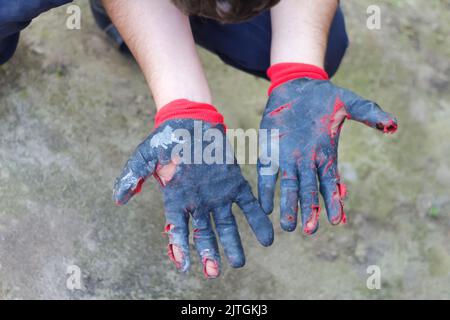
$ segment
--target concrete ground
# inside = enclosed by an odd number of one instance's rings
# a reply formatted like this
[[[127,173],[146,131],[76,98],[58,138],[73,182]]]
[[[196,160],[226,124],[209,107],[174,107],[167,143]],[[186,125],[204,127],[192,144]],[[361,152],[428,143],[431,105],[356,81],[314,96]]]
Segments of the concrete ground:
[[[203,299],[301,299],[450,298],[450,45],[450,4],[449,0],[429,1],[346,0],[344,6],[352,45],[334,82],[380,103],[386,110],[398,115],[400,126],[398,134],[387,137],[356,123],[347,123],[342,134],[340,148],[340,169],[351,194],[346,206],[349,222],[346,226],[332,227],[321,216],[321,227],[314,237],[306,237],[298,230],[292,233],[281,232],[277,210],[271,217],[276,231],[276,241],[270,249],[259,246],[236,208],[248,264],[242,269],[234,270],[225,265],[221,279],[208,281],[203,278],[197,258],[189,275],[178,274],[166,256],[166,239],[162,234],[164,223],[161,196],[154,181],[148,181],[141,195],[122,208],[115,207],[111,197],[113,181],[133,149],[150,132],[155,109],[144,79],[135,63],[115,50],[94,24],[86,1],[75,1],[82,9],[82,30],[67,30],[65,7],[38,17],[23,34],[18,51],[14,58],[0,69],[0,299],[93,299],[112,298],[179,299],[184,298]],[[231,127],[256,128],[265,103],[267,83],[227,67],[209,53],[200,51],[216,102]],[[369,31],[366,27],[366,7],[371,4],[381,5],[382,30]],[[82,289],[71,291],[66,286],[66,268],[71,265],[79,265],[82,275]],[[381,290],[370,290],[366,288],[367,267],[376,264],[381,270]],[[244,167],[245,176],[255,185],[256,177],[255,166]]]

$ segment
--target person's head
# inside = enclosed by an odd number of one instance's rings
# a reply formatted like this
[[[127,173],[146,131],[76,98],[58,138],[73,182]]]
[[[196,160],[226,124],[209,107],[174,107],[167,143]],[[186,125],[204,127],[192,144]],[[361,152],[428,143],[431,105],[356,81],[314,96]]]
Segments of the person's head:
[[[247,20],[257,15],[263,11],[272,7],[277,4],[280,0],[171,0],[183,13],[190,15],[195,15],[212,19],[227,23],[234,23]]]

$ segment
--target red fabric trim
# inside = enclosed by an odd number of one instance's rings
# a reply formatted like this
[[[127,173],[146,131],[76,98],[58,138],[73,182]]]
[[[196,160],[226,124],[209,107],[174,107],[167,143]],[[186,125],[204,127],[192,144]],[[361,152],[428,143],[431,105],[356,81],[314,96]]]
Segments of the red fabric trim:
[[[186,99],[179,99],[171,102],[162,107],[157,113],[155,117],[155,129],[164,122],[168,120],[175,119],[194,119],[219,124],[224,124],[224,119],[222,115],[218,112],[216,108],[209,104],[203,103],[194,102]]]
[[[268,76],[271,81],[271,85],[268,91],[269,96],[273,90],[280,85],[281,85],[288,81],[300,78],[310,78],[320,80],[329,80],[329,77],[326,71],[319,67],[313,65],[300,63],[279,63],[271,66],[267,71]]]

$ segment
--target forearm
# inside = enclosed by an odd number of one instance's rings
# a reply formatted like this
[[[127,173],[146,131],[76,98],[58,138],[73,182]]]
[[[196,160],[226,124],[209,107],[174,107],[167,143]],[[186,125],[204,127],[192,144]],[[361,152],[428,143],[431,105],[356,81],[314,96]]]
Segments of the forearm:
[[[194,42],[188,18],[167,0],[163,1],[145,0],[122,1],[118,0],[103,0],[103,4],[107,12],[139,64],[152,92],[158,110],[167,103],[177,99],[187,99],[199,102],[211,103],[211,95]]]
[[[329,30],[338,5],[338,0],[282,0],[278,5],[271,9],[272,25],[271,65],[282,62],[297,62],[315,65],[324,68],[324,63]]]

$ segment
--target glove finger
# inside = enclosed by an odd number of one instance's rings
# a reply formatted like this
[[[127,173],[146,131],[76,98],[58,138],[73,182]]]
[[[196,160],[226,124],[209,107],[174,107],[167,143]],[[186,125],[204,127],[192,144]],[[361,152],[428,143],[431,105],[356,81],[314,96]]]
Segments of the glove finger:
[[[259,156],[257,165],[258,177],[258,198],[262,208],[266,214],[270,214],[273,210],[274,204],[274,196],[278,172],[279,150],[279,135],[278,130],[272,130],[264,131],[260,130],[259,141]]]
[[[278,174],[278,173],[268,175],[264,173],[264,168],[258,165],[258,196],[259,202],[262,208],[266,214],[271,214],[273,210],[274,206],[274,196]]]
[[[346,195],[346,188],[344,184],[340,183],[340,179],[337,164],[337,154],[334,154],[327,157],[327,161],[323,165],[318,167],[318,172],[320,184],[320,190],[325,203],[325,205],[329,222],[333,225],[337,225],[342,222],[345,223],[346,219],[344,209],[344,204],[343,200]]]
[[[310,235],[315,233],[319,227],[319,221],[320,210],[318,194],[317,179],[317,172],[316,163],[313,161],[309,161],[305,162],[300,162],[299,169],[300,188],[299,193],[301,209],[302,224],[303,232]]]
[[[267,158],[268,150],[266,141],[268,138],[263,141],[260,140],[260,157],[258,160],[257,168],[258,172],[258,198],[262,208],[266,214],[271,214],[273,210],[273,200],[275,192],[275,187],[277,182],[278,174],[278,167],[271,163],[272,160]]]
[[[203,265],[203,272],[206,278],[215,278],[219,276],[220,272],[220,256],[217,242],[215,234],[212,228],[209,210],[197,209],[192,216],[193,233],[194,243]]]
[[[343,102],[347,113],[347,118],[360,122],[385,133],[394,133],[398,127],[397,120],[395,116],[382,110],[379,105],[374,102],[365,99],[346,89],[342,89]]]
[[[213,210],[213,216],[217,233],[221,244],[227,257],[229,263],[232,267],[237,268],[244,266],[245,262],[245,257],[237,225],[233,214],[231,209],[232,205],[230,204],[217,208]]]
[[[120,176],[116,180],[113,193],[113,197],[117,205],[122,205],[127,203],[131,197],[140,192],[142,185],[149,176],[153,174],[157,160],[150,155],[144,142],[136,149],[134,153],[127,162]]]
[[[281,167],[280,190],[281,188],[280,209],[280,224],[282,229],[289,232],[294,231],[297,225],[298,205],[298,200],[299,184],[298,179],[297,170],[295,166],[288,166],[284,167]]]
[[[254,196],[248,183],[245,181],[241,188],[241,189],[236,198],[235,201],[243,212],[250,226],[258,241],[264,246],[269,246],[273,243],[274,233],[272,223],[268,217],[261,208],[258,202]]]
[[[169,236],[168,255],[170,259],[180,271],[184,272],[188,271],[190,265],[189,242],[189,230],[188,225],[189,217],[189,213],[182,209],[180,210],[167,210],[165,214],[166,218],[166,225],[164,231]]]

